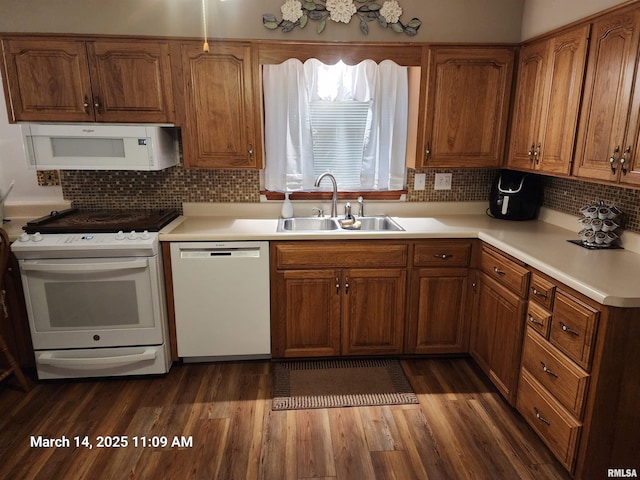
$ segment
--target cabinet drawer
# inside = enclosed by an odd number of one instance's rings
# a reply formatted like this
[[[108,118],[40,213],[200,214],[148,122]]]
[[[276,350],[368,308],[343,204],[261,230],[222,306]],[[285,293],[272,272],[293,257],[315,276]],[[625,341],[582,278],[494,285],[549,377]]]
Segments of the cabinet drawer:
[[[576,449],[581,429],[581,423],[574,419],[569,412],[553,399],[527,371],[523,369],[520,379],[517,400],[517,409],[560,461],[569,471],[573,471]]]
[[[581,369],[576,366],[561,353],[547,342],[531,329],[527,329],[524,345],[522,367],[528,371],[540,384],[578,419],[582,419],[584,400],[589,380],[589,375]]]
[[[446,241],[435,240],[422,243],[416,243],[414,248],[413,261],[414,266],[427,267],[465,267],[469,265],[470,261],[472,247],[472,243],[468,241],[444,240]]]
[[[526,318],[526,323],[541,335],[546,338],[548,338],[552,316],[552,314],[534,302],[530,301],[528,303],[528,308]]]
[[[598,311],[575,298],[558,289],[555,296],[554,306],[549,338],[550,342],[587,371],[589,371],[591,362],[599,315]]]
[[[518,264],[496,251],[483,246],[481,261],[481,269],[488,275],[522,297],[526,297],[529,277],[529,271],[522,266]]]
[[[274,243],[272,249],[272,260],[278,269],[321,268],[337,268],[372,267],[376,268],[395,267],[406,267],[408,258],[408,245],[404,243],[378,243],[374,241],[364,242],[337,242],[307,241],[305,242],[292,242]]]
[[[532,272],[529,291],[529,300],[533,300],[549,310],[552,309],[556,286],[542,277]]]

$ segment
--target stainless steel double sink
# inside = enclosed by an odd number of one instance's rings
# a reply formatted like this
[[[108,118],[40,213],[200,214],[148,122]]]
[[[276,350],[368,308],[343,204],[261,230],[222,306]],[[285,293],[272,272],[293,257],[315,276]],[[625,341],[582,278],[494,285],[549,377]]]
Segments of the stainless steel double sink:
[[[347,226],[343,227],[340,222],[341,218],[331,217],[296,217],[283,219],[279,219],[277,228],[277,232],[318,232],[345,231],[379,232],[386,231],[404,231],[403,227],[390,217],[386,215],[378,215],[374,216],[358,217],[355,226]]]

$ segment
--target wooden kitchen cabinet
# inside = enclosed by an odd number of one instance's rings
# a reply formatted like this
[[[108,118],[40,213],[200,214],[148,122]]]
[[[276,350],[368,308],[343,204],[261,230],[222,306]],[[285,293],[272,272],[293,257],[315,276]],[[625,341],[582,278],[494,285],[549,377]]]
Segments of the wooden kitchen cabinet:
[[[382,269],[378,268],[344,270],[341,283],[344,283],[342,329],[342,355],[378,355],[402,353],[404,338],[404,326],[406,294],[406,268]]]
[[[525,45],[520,52],[518,73],[512,118],[512,125],[507,162],[509,167],[555,174],[569,174],[571,169],[585,66],[590,25],[584,25],[553,37]]]
[[[469,270],[472,248],[472,242],[468,240],[446,240],[415,241],[410,283],[408,322],[406,340],[406,352],[418,354],[436,354],[463,353],[468,351],[468,320]]]
[[[368,241],[318,241],[314,242],[271,242],[272,283],[271,302],[272,358],[314,357],[323,356],[398,354],[402,352],[404,338],[407,250],[407,242]]]
[[[35,368],[35,360],[22,283],[18,261],[12,252],[4,278],[4,306],[0,306],[0,331],[16,361],[23,368]]]
[[[213,43],[208,53],[202,51],[202,43],[190,43],[181,45],[183,89],[184,90],[185,114],[182,131],[185,167],[240,169],[262,167],[261,143],[258,139],[260,121],[259,112],[259,83],[253,65],[252,47],[248,44],[240,43]]]
[[[524,317],[526,309],[525,297],[528,286],[529,273],[523,266],[493,249],[483,246],[481,258],[481,271],[476,282],[469,351],[480,367],[512,406],[515,404],[524,328]]]
[[[174,113],[168,43],[140,40],[120,41],[99,40],[91,41],[50,37],[32,38],[15,37],[2,40],[5,64],[9,117],[13,121],[98,122],[150,122],[155,123],[172,122]]]
[[[576,157],[573,174],[579,177],[640,185],[640,157],[638,153],[640,122],[637,114],[640,109],[640,73],[638,56],[640,48],[640,8],[636,7],[599,18],[593,24],[589,50],[589,58],[585,80],[584,95],[577,140]]]
[[[425,117],[424,146],[422,162],[416,167],[499,167],[503,160],[506,131],[514,66],[514,50],[510,48],[434,47],[428,50],[427,98],[424,113]]]
[[[272,315],[272,354],[274,358],[283,357],[315,357],[340,355],[341,339],[341,299],[340,289],[341,271],[332,269],[322,269],[318,270],[289,270],[278,273],[272,286],[275,293],[272,298],[277,304],[271,306],[277,316]]]
[[[637,453],[640,449],[640,418],[637,413],[637,403],[640,393],[640,352],[635,341],[640,333],[639,312],[637,308],[621,308],[602,305],[537,270],[533,269],[528,298],[530,312],[537,312],[527,323],[517,397],[517,409],[563,465],[576,478],[605,478],[611,465],[637,465]],[[544,317],[545,328],[539,328],[538,319]]]

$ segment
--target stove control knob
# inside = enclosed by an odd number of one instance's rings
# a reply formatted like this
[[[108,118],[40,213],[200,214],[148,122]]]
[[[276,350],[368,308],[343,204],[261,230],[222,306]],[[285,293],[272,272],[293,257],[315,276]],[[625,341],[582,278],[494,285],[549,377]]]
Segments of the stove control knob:
[[[30,237],[28,233],[25,232],[20,235],[19,240],[21,242],[28,242],[30,239]]]
[[[35,232],[37,233],[33,234],[32,239],[35,242],[39,242],[43,240],[43,238],[44,238],[40,232]]]
[[[136,240],[138,237],[137,231],[133,230],[128,234],[127,238],[130,240]]]
[[[140,236],[140,239],[145,240],[147,240],[151,238],[151,236],[148,231],[149,230],[144,230]]]
[[[122,230],[121,230],[116,233],[115,238],[117,240],[124,240],[126,237]]]

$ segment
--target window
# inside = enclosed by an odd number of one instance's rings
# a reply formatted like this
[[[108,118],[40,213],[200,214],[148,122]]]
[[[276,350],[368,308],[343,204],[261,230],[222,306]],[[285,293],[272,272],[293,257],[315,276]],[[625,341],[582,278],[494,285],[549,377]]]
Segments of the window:
[[[310,118],[313,158],[314,175],[319,175],[326,171],[332,172],[343,190],[360,189],[360,175],[366,135],[368,115],[371,103],[354,101],[338,102],[320,100],[310,102]]]
[[[289,60],[279,65],[265,65],[263,71],[265,110],[265,184],[266,190],[287,191],[312,190],[316,176],[328,170],[336,177],[340,191],[387,190],[401,190],[404,186],[408,109],[408,82],[407,69],[387,60],[378,64],[369,60],[354,66],[348,66],[340,62],[332,67],[313,59],[303,63],[297,60]]]

